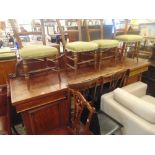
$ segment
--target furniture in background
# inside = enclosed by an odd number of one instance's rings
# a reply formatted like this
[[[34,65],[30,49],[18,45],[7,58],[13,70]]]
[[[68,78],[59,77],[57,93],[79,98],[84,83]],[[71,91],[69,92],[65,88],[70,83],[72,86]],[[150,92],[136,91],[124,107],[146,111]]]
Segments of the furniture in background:
[[[66,71],[68,67],[69,68],[73,70],[74,70],[75,75],[77,75],[77,71],[79,67],[79,65],[86,64],[94,63],[93,64],[95,69],[96,69],[97,61],[97,53],[98,45],[95,43],[90,43],[82,41],[81,26],[81,20],[77,20],[78,26],[79,37],[79,41],[71,42],[72,43],[67,43],[65,42],[64,31],[63,31],[59,20],[57,20],[57,21],[59,28],[60,32],[62,36],[63,41],[62,41],[64,49],[65,55],[65,59]],[[85,53],[87,56],[84,57]]]
[[[155,115],[155,98],[151,96],[146,94],[147,88],[147,84],[143,83],[139,81],[139,82],[134,83],[126,86],[122,88],[118,88],[113,91],[113,92],[106,94],[101,97],[101,110],[103,111],[121,124],[123,125],[123,126],[122,130],[123,134],[155,134],[155,119],[154,121]]]
[[[15,72],[16,68],[16,64],[17,60],[16,55],[14,51],[10,51],[12,50],[9,48],[2,48],[4,49],[0,49],[0,85],[4,85],[8,83],[9,83],[9,77],[10,73],[12,76]]]

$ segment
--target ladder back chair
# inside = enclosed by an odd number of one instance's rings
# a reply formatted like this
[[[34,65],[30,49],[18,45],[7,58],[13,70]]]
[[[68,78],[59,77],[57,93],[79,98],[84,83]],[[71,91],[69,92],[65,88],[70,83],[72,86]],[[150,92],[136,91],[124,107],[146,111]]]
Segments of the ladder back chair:
[[[138,63],[139,53],[140,43],[143,39],[143,37],[139,35],[127,34],[123,34],[125,35],[119,35],[115,37],[115,39],[120,41],[121,43],[122,41],[122,45],[120,49],[120,60],[123,62],[125,59],[128,51],[129,53],[129,50],[132,54],[132,57],[134,60],[135,56]]]
[[[103,79],[103,82],[101,86],[101,88],[102,94],[107,93],[112,91],[118,87],[120,87],[120,88],[126,85],[127,83],[127,81],[130,71],[129,69],[121,69],[121,70],[114,73],[108,75],[104,77],[104,79],[108,78],[110,82],[107,90],[105,91],[107,92],[104,92],[104,88],[105,84]]]
[[[89,102],[87,102],[85,98],[83,96],[79,91],[76,91],[72,89],[69,89],[69,92],[73,95],[74,109],[74,113],[72,118],[71,119],[71,126],[59,128],[53,130],[46,133],[44,134],[57,135],[87,135],[91,134],[91,131],[89,129],[90,123],[92,119],[92,117],[95,111],[95,108],[91,106]],[[89,112],[85,123],[82,123],[80,119],[81,118],[82,112],[84,108],[87,108]]]
[[[89,26],[87,20],[85,20],[85,23],[84,21],[86,28],[87,35],[88,41],[90,41],[96,43],[98,45],[98,49],[99,69],[100,71],[103,61],[108,60],[113,60],[114,58],[114,64],[116,63],[117,53],[117,49],[119,42],[117,40],[107,39],[103,39],[103,20],[101,19],[99,20],[100,24],[100,29],[96,30],[99,31],[100,31],[100,38],[96,40],[91,41],[91,39],[90,34],[95,31],[94,30],[89,28]]]
[[[60,31],[62,35],[64,49],[65,55],[65,57],[66,71],[68,67],[69,68],[73,70],[74,70],[75,76],[77,73],[77,71],[79,67],[79,65],[86,64],[94,63],[94,67],[96,70],[97,58],[97,52],[98,46],[97,44],[92,42],[88,42],[82,41],[81,26],[81,20],[77,20],[78,29],[79,35],[79,41],[72,42],[66,43],[64,36],[64,31],[63,31],[59,20],[57,20],[57,21],[59,28]],[[88,57],[84,57],[84,54],[90,55]]]
[[[15,37],[19,45],[20,60],[18,62],[16,66],[16,73],[17,77],[19,74],[18,70],[21,63],[23,65],[23,69],[25,78],[27,82],[27,86],[29,90],[30,88],[30,74],[33,74],[46,71],[53,70],[51,71],[56,71],[58,74],[59,81],[61,80],[60,77],[59,60],[60,56],[58,52],[57,48],[49,46],[41,45],[32,45],[26,46],[24,47],[21,40],[19,36],[19,33],[17,28],[16,21],[13,19],[9,19],[9,21],[13,30],[14,34]],[[29,66],[35,64],[33,63],[44,62],[44,67],[40,69],[32,70],[31,71]],[[42,31],[42,35],[44,39],[44,31]],[[41,20],[42,26],[43,26],[43,20]],[[43,43],[44,44],[45,44],[44,40]],[[52,63],[53,65],[50,64]],[[41,28],[43,29],[45,28]]]

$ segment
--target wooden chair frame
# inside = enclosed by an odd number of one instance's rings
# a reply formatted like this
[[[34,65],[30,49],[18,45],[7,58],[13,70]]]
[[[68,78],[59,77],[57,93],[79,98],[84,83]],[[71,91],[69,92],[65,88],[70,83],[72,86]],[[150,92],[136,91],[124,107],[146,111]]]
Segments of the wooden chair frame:
[[[26,81],[27,81],[27,86],[29,90],[30,88],[30,76],[28,75],[41,72],[50,70],[55,71],[58,73],[59,82],[61,81],[60,74],[59,59],[63,56],[56,56],[55,58],[51,59],[47,58],[39,59],[33,59],[39,61],[41,61],[39,62],[44,61],[45,63],[45,67],[44,69],[40,69],[33,71],[29,71],[28,64],[28,60],[20,60],[17,62],[16,69],[16,76],[19,76],[20,75],[18,71],[19,67],[19,66],[22,62],[23,66],[23,68]],[[16,38],[19,45],[19,48],[22,48],[23,47],[22,42],[19,36],[19,33],[17,29],[15,24],[15,20],[13,19],[9,19],[9,21],[13,30],[15,38]],[[42,18],[41,20],[42,30],[41,34],[42,32],[43,41],[43,45],[46,45],[45,38],[44,22]],[[50,61],[54,63],[55,64],[54,67],[49,67],[48,65],[48,61]]]
[[[57,18],[57,22],[60,32],[62,36],[63,49],[64,49],[65,56],[66,72],[68,67],[69,68],[73,70],[76,76],[79,65],[86,64],[94,63],[94,67],[96,70],[97,62],[97,53],[96,49],[95,51],[79,52],[81,53],[76,52],[68,51],[65,48],[66,43],[64,35],[64,31],[63,31],[59,20]],[[81,23],[81,20],[77,20],[78,27],[79,41],[82,41]],[[84,60],[81,58],[85,57],[82,55],[88,55],[87,59],[85,58]],[[69,63],[72,62],[73,64]]]
[[[89,128],[93,114],[95,113],[95,108],[91,106],[89,102],[87,102],[83,95],[78,91],[72,90],[74,89],[69,89],[72,94],[73,94],[74,102],[74,115],[72,121],[72,127],[74,131],[74,134],[86,134],[84,135],[90,134],[90,132]],[[81,124],[80,120],[82,113],[85,107],[86,108],[87,108],[89,112],[87,119],[85,124]]]
[[[98,56],[99,68],[98,66],[99,70],[100,70],[103,63],[103,61],[112,59],[113,58],[114,58],[114,62],[116,63],[117,53],[117,47],[115,48],[104,49],[100,48],[98,50]],[[90,33],[95,31],[99,31],[101,35],[100,34],[100,39],[103,39],[103,19],[99,19],[100,23],[100,29],[95,29],[97,30],[91,29],[89,29],[89,25],[87,24],[87,20],[85,19],[84,21],[86,29],[87,37],[88,41],[91,41],[90,34]]]

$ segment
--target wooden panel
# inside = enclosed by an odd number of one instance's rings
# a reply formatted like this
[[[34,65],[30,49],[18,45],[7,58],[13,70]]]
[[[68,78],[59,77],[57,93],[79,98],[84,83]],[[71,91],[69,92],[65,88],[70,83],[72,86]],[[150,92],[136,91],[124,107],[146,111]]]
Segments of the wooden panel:
[[[56,103],[55,104],[43,106],[44,107],[36,108],[35,110],[31,110],[29,111],[29,115],[31,123],[33,134],[42,134],[46,131],[47,131],[60,127],[60,118],[59,105],[60,104]]]
[[[8,80],[8,75],[14,73],[15,73],[16,60],[8,60],[6,61],[0,61],[0,85],[6,84]]]

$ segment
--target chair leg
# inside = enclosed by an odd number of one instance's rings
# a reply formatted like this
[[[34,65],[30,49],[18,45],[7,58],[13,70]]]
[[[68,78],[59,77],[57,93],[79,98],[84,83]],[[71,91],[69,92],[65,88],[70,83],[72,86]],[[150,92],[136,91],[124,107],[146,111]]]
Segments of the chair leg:
[[[103,54],[101,50],[99,53],[99,71],[100,71],[102,64],[102,54]]]
[[[28,89],[30,89],[30,81],[29,77],[28,68],[27,61],[25,60],[23,60],[23,67],[26,81]]]
[[[97,51],[95,51],[94,54],[94,67],[96,71],[97,65]]]
[[[77,75],[78,63],[78,57],[77,53],[75,53],[73,54],[74,60],[74,65],[75,73],[74,71],[75,75]]]
[[[56,64],[56,68],[58,75],[59,83],[61,83],[60,68],[60,66],[59,59],[57,57],[55,64],[56,62],[55,66]]]

